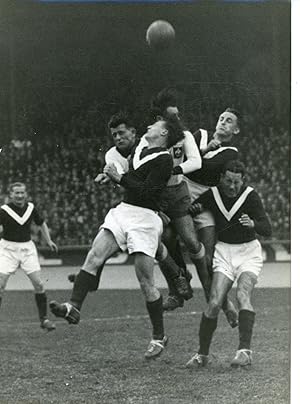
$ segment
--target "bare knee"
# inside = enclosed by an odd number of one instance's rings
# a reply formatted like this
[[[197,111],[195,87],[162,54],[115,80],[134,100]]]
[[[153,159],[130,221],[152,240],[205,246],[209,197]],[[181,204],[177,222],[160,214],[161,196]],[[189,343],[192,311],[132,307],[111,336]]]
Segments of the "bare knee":
[[[146,278],[140,277],[139,279],[139,283],[143,294],[145,297],[146,301],[150,302],[153,301],[157,300],[160,296],[160,294],[157,288]]]
[[[251,302],[251,298],[254,287],[257,281],[257,276],[253,274],[248,272],[243,272],[238,280],[237,287],[237,298],[238,306],[241,311],[243,309],[252,311],[253,309]]]
[[[45,290],[44,287],[42,280],[38,277],[30,277],[31,281],[35,291],[35,293],[44,293]]]
[[[0,274],[0,297],[2,297],[7,283],[8,277],[4,276],[1,276]]]
[[[249,309],[249,305],[250,306],[252,307],[251,302],[251,297],[248,290],[247,290],[243,288],[238,288],[237,291],[237,300],[239,309]]]
[[[92,247],[88,254],[88,261],[89,267],[91,267],[97,271],[98,267],[102,266],[104,264],[104,260],[102,256],[98,253],[96,248]]]
[[[210,298],[208,308],[206,312],[206,313],[208,316],[209,317],[217,317],[220,311],[222,306],[222,302],[218,296],[216,295],[212,295]]]

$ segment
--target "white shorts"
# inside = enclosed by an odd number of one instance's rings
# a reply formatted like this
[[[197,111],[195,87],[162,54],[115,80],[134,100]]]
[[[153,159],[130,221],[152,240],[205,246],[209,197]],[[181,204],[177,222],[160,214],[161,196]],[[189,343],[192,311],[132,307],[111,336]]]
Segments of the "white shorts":
[[[193,219],[196,229],[199,229],[210,226],[215,226],[215,222],[213,214],[208,210],[204,210],[203,212],[193,217]],[[185,177],[184,178],[185,182],[186,181],[190,195],[191,199],[191,203],[192,203],[201,195],[205,192],[210,189],[210,187],[205,185],[202,185],[190,180],[189,178]]]
[[[230,244],[218,241],[216,245],[213,260],[213,271],[222,273],[234,282],[244,272],[251,272],[258,277],[263,265],[262,251],[260,243],[257,239],[249,242],[241,244]]]
[[[131,254],[137,252],[141,252],[151,257],[155,257],[163,228],[163,223],[157,213],[149,209],[127,204],[122,202],[115,208],[111,209],[106,216],[104,222],[100,227],[112,231],[117,243],[122,251],[128,249],[128,253]]]
[[[36,271],[40,271],[40,266],[36,247],[33,241],[23,242],[15,242],[9,241],[2,239],[0,242],[0,273],[10,275],[14,273],[19,267],[24,270],[27,275]]]

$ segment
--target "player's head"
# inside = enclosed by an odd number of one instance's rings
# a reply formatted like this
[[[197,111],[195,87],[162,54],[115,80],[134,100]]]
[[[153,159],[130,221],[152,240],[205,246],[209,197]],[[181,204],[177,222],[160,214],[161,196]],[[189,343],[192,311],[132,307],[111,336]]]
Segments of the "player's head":
[[[145,137],[150,145],[153,146],[170,148],[174,145],[179,141],[184,138],[184,128],[182,124],[179,119],[175,115],[165,119],[158,120],[154,124],[149,126]]]
[[[244,164],[238,160],[231,160],[224,165],[221,175],[220,180],[220,186],[225,195],[233,198],[237,196],[241,190],[241,189],[244,184],[245,173],[246,171]]]
[[[27,193],[26,186],[24,183],[20,182],[13,182],[9,187],[9,196],[11,200],[14,204],[19,206],[23,206],[27,198]]]
[[[221,142],[225,143],[231,141],[234,135],[237,135],[240,131],[240,125],[241,117],[239,112],[235,109],[231,108],[227,108],[223,113],[221,113],[217,122],[215,135]]]
[[[175,116],[179,119],[178,98],[177,93],[175,89],[171,88],[165,88],[158,93],[151,101],[151,113],[152,119],[156,120],[160,120],[165,118],[169,118],[171,116]]]
[[[131,150],[135,142],[136,136],[136,131],[133,123],[128,116],[128,115],[122,112],[119,112],[111,117],[109,121],[108,126],[110,132],[113,138],[115,146],[122,152],[127,152]]]

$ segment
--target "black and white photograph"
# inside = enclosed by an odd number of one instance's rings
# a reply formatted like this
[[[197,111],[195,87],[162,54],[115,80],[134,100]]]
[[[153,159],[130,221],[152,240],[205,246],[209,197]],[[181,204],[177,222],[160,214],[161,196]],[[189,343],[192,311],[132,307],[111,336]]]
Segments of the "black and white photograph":
[[[134,0],[130,1],[114,0],[13,0],[0,2],[0,356],[0,404],[85,404],[285,404],[298,402],[290,390],[293,383],[291,344],[291,209],[291,31],[292,3],[287,0]]]

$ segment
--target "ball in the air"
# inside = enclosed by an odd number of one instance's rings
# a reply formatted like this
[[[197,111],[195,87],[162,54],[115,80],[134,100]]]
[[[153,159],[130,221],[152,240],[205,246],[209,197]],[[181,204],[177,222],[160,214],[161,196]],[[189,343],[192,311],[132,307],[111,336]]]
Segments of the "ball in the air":
[[[152,23],[148,28],[146,34],[146,40],[150,47],[157,49],[165,49],[169,47],[173,43],[175,36],[175,31],[173,27],[169,22],[162,20],[157,20]]]

